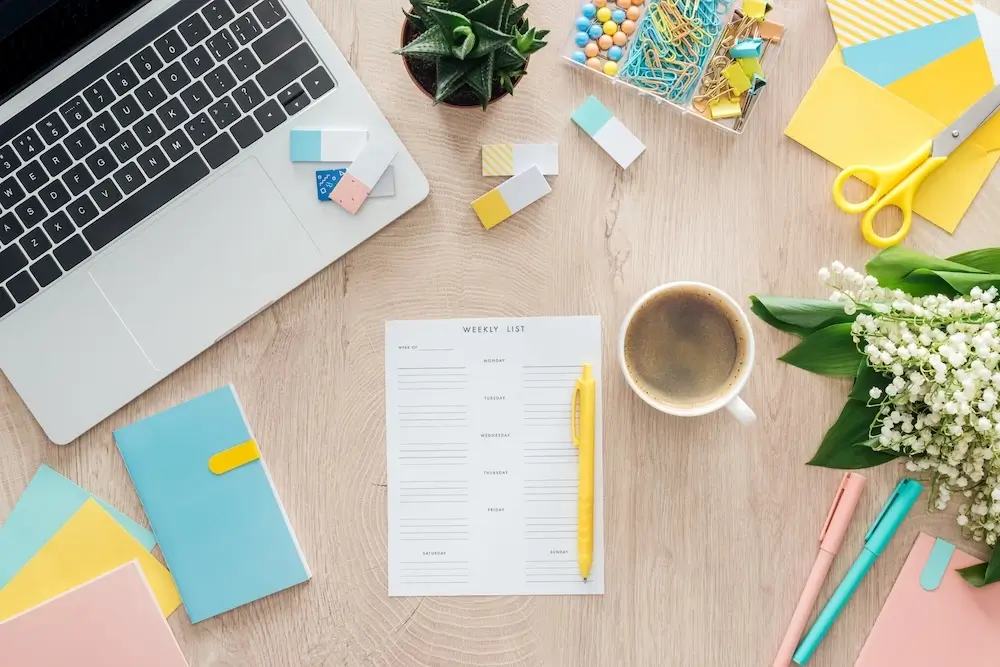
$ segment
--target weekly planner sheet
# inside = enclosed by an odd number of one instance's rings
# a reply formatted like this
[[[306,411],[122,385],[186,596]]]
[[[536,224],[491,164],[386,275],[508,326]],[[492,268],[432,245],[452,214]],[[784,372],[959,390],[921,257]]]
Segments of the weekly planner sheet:
[[[386,372],[389,594],[393,596],[596,594],[604,593],[601,331],[599,317],[554,317],[387,322],[386,327]],[[590,363],[598,380],[596,410],[593,568],[586,583],[579,573],[577,551],[578,454],[572,439],[571,407],[575,385],[584,363]]]

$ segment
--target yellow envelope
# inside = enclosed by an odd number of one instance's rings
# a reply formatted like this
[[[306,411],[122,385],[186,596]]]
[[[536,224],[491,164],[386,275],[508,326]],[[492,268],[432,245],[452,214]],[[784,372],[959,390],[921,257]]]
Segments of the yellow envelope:
[[[102,508],[90,498],[0,591],[0,622],[21,613],[134,560],[138,561],[165,617],[169,616],[180,604],[179,593],[169,571]]]
[[[892,165],[913,153],[919,144],[935,136],[945,128],[945,123],[886,89],[882,88],[846,67],[838,48],[833,51],[786,128],[786,135],[841,168],[857,165]],[[914,201],[915,212],[948,232],[953,232],[1000,157],[999,151],[987,152],[976,135],[962,144],[939,169],[924,182]],[[992,137],[994,119],[980,130],[988,130],[983,136]]]

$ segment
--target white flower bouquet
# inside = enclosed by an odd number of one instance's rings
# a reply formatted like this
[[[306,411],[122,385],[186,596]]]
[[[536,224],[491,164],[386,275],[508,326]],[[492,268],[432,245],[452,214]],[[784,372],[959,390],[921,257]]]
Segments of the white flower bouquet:
[[[866,275],[836,262],[819,272],[819,278],[834,291],[828,301],[759,296],[751,297],[752,311],[771,326],[803,337],[781,360],[820,375],[854,378],[854,385],[843,411],[825,435],[810,465],[846,469],[872,467],[904,456],[908,470],[930,481],[932,509],[945,510],[954,496],[962,499],[956,520],[968,538],[996,546],[1000,532],[1000,248],[976,250],[943,260],[894,246],[880,253],[866,265]],[[961,571],[966,580],[978,587],[1000,581],[1000,549],[994,549],[989,563]]]

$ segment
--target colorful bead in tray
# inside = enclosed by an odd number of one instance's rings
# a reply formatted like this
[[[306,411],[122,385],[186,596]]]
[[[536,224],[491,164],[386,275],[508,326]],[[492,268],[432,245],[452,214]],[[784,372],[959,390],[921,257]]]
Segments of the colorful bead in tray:
[[[578,50],[573,51],[572,60],[610,76],[618,75],[619,65],[630,36],[636,32],[636,22],[641,16],[645,0],[617,0],[613,3],[603,0],[596,0],[582,5],[580,15],[576,20],[575,26],[577,31],[574,40]]]

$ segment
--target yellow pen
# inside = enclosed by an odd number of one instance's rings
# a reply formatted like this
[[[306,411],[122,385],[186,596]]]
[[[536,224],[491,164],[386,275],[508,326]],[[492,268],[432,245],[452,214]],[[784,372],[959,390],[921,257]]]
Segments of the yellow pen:
[[[593,558],[595,437],[596,383],[592,375],[592,366],[584,363],[581,378],[577,380],[573,398],[571,419],[574,445],[579,451],[578,539],[578,560],[581,575],[586,582],[590,574]]]

